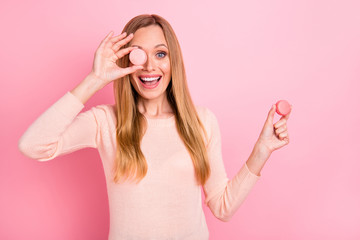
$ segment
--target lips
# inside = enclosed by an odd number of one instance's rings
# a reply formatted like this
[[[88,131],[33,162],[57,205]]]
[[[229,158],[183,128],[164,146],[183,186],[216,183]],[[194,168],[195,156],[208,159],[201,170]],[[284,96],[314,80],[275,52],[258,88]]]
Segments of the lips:
[[[155,74],[151,75],[139,75],[138,77],[142,83],[147,83],[151,82],[158,81],[160,80],[162,76],[159,74]]]
[[[156,88],[159,84],[162,78],[162,75],[158,74],[143,74],[138,76],[139,81],[144,88],[148,89],[152,89]]]

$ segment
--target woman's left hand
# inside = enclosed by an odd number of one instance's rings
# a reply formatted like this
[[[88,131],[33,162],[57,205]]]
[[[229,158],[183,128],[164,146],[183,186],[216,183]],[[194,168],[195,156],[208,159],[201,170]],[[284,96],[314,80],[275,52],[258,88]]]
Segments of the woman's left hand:
[[[273,120],[276,109],[275,103],[270,110],[269,113],[259,137],[257,143],[256,143],[258,150],[268,158],[274,150],[276,150],[288,144],[289,142],[289,137],[287,125],[287,121],[289,118],[292,109],[292,105],[290,112],[286,115],[281,117],[279,121],[273,124]]]

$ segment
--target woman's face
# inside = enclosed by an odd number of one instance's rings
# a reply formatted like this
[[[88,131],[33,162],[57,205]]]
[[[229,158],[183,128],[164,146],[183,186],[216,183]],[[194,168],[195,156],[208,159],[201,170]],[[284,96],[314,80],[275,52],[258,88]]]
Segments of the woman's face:
[[[170,60],[168,54],[168,47],[161,27],[157,25],[151,25],[138,29],[134,34],[134,36],[130,43],[130,46],[137,46],[143,50],[144,50],[147,56],[147,61],[143,64],[144,68],[138,70],[131,74],[131,83],[139,95],[145,99],[156,99],[166,94],[166,89],[170,81],[171,77]],[[150,78],[157,78],[161,77],[159,81],[149,82],[152,84],[158,82],[156,87],[148,85],[141,79],[153,80]],[[130,61],[130,66],[134,65]]]

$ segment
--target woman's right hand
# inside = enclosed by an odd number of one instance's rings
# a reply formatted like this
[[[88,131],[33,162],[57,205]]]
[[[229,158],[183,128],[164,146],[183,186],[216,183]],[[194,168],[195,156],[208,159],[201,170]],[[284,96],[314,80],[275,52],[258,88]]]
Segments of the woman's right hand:
[[[133,38],[133,34],[128,35],[125,39],[126,32],[112,38],[113,32],[112,30],[102,41],[95,53],[92,71],[91,72],[96,78],[102,81],[101,85],[104,86],[112,81],[134,72],[139,69],[143,69],[143,66],[138,66],[134,65],[130,67],[124,68],[119,67],[116,63],[117,60],[128,54],[137,47],[130,47],[119,50],[122,46],[126,44]]]

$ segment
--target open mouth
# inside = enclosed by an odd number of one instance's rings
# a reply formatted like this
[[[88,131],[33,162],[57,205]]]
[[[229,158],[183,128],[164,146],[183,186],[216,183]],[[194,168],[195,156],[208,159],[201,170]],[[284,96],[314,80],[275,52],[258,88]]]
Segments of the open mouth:
[[[144,87],[149,88],[155,87],[157,86],[159,82],[162,77],[162,76],[158,77],[139,77],[139,79]]]

